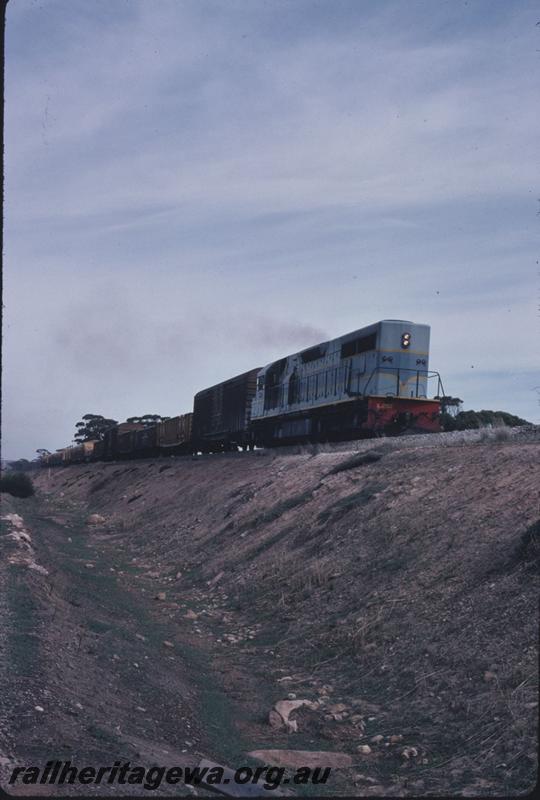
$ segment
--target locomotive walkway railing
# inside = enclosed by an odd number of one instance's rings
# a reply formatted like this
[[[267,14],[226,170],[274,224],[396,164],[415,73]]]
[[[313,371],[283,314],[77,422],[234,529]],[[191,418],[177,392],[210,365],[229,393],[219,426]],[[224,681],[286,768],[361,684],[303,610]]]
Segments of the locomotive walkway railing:
[[[375,376],[384,373],[384,377],[390,377],[395,374],[395,391],[389,390],[385,388],[384,395],[391,397],[410,397],[426,399],[428,395],[427,388],[428,382],[437,379],[437,389],[433,399],[441,399],[444,395],[444,391],[441,377],[437,371],[417,370],[405,368],[377,367],[371,373],[367,381],[362,387],[362,391],[360,391],[360,375],[357,376],[357,391],[352,393],[365,396],[369,394],[369,388]],[[410,391],[411,383],[414,387],[414,394],[407,395],[402,392],[403,384],[407,387],[407,391]],[[426,391],[421,391],[425,387]]]
[[[304,403],[329,402],[338,397],[365,397],[371,393],[380,396],[427,399],[429,381],[437,380],[435,399],[445,396],[439,372],[395,367],[375,367],[367,378],[365,372],[353,370],[351,362],[328,369],[319,371],[298,379],[294,386],[294,394],[291,384],[291,378],[265,387],[264,415],[269,412],[274,414],[276,409]],[[385,381],[375,381],[376,375],[385,377]]]

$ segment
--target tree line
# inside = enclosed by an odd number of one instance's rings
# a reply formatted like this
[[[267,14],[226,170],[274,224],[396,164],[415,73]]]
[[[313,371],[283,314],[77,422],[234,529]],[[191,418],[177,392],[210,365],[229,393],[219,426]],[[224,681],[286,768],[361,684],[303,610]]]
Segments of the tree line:
[[[116,420],[107,418],[101,415],[93,414],[85,414],[80,421],[76,423],[76,432],[73,440],[78,443],[82,443],[88,441],[103,440],[107,430],[119,423]],[[170,418],[159,414],[146,414],[139,416],[132,416],[125,421],[128,423],[135,423],[150,427]]]

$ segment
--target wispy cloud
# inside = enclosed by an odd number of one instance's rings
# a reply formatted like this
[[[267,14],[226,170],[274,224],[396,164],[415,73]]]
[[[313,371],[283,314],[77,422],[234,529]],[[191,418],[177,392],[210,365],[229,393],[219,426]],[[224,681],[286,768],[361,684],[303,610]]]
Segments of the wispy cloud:
[[[537,194],[533,175],[538,165],[535,62],[538,43],[537,11],[532,3],[471,1],[465,6],[424,2],[359,2],[170,0],[86,3],[82,0],[11,1],[7,13],[5,266],[6,290],[4,445],[12,453],[38,447],[46,430],[49,445],[60,445],[71,433],[73,414],[104,405],[107,415],[131,414],[134,397],[160,411],[184,410],[198,387],[320,339],[393,315],[431,323],[434,361],[457,395],[469,355],[485,366],[473,389],[476,398],[494,386],[484,375],[529,368],[538,327],[531,294],[538,279],[533,243]],[[500,398],[510,411],[519,404],[526,416],[539,418],[536,402],[517,385]]]

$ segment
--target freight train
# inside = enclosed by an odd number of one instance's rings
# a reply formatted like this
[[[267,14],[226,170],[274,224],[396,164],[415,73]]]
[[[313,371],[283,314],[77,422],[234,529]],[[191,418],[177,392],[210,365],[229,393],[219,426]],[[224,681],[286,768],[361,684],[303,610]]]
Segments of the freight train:
[[[384,320],[277,360],[262,368],[256,368],[198,392],[194,398],[193,411],[149,426],[136,423],[122,423],[107,429],[101,441],[87,442],[59,450],[42,458],[44,465],[57,465],[75,462],[236,450],[309,442],[323,442],[409,432],[436,432],[440,430],[440,401],[444,393],[439,373],[429,371],[430,326],[402,320]],[[431,387],[435,390],[432,398],[427,397]]]

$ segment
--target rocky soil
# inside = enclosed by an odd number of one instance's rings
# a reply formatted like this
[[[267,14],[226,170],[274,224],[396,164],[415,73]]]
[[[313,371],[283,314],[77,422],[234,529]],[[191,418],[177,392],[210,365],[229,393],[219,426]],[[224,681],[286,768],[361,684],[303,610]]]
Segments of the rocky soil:
[[[536,781],[538,698],[539,430],[448,434],[310,448],[74,466],[43,471],[36,479],[37,496],[26,500],[2,499],[0,677],[5,690],[0,697],[0,767],[3,783],[12,766],[69,757],[74,763],[107,764],[122,757],[141,764],[194,765],[203,757],[231,766],[263,763],[333,765],[330,783],[310,792],[364,796],[451,795],[505,795],[530,792]],[[164,787],[157,793],[178,793],[178,787]]]

